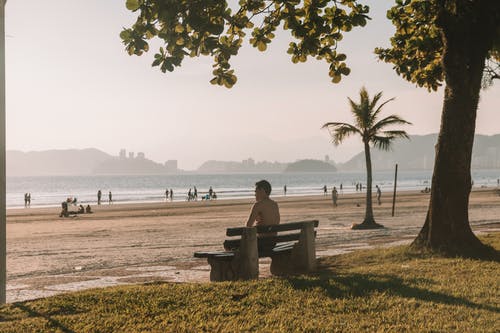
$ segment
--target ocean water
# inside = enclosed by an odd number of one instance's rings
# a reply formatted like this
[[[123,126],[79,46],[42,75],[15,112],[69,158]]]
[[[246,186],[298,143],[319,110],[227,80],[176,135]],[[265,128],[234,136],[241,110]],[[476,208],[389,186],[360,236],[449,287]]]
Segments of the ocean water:
[[[345,194],[356,192],[355,184],[359,182],[366,184],[366,175],[362,172],[338,172],[336,173],[297,173],[221,174],[202,174],[106,176],[50,176],[28,177],[7,177],[7,208],[13,208],[24,207],[24,193],[31,192],[31,206],[57,206],[68,197],[76,197],[80,203],[94,205],[97,200],[97,191],[101,188],[103,203],[107,202],[109,190],[113,195],[114,203],[149,202],[156,202],[165,201],[165,189],[172,189],[174,193],[174,201],[182,201],[186,200],[188,189],[197,186],[199,198],[208,191],[210,185],[217,194],[218,199],[246,198],[253,197],[254,183],[262,179],[266,179],[272,184],[273,190],[271,196],[283,196],[283,186],[287,185],[287,195],[291,196],[302,195],[323,195],[323,185],[327,185],[329,192],[335,185],[338,190],[341,183]],[[431,171],[398,171],[397,190],[420,190],[431,185]],[[497,187],[497,178],[500,178],[500,170],[475,170],[472,174],[475,187]],[[373,187],[378,184],[384,192],[392,192],[394,184],[394,172],[373,172]]]

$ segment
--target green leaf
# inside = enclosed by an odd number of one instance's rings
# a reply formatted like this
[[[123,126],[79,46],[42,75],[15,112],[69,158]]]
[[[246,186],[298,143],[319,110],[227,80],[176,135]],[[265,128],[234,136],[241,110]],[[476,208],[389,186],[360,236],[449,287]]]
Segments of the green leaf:
[[[332,82],[335,83],[339,83],[341,80],[341,76],[339,75],[335,75],[334,77],[333,75]]]
[[[184,28],[181,24],[177,24],[175,27],[175,32],[180,33],[184,32]]]
[[[128,10],[135,11],[140,8],[140,0],[126,0],[126,7]]]

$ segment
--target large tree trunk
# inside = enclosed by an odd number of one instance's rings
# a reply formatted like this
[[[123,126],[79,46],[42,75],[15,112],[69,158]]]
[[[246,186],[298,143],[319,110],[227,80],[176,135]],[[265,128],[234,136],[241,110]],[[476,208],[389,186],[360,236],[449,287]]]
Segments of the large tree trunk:
[[[354,224],[351,229],[371,229],[384,227],[381,225],[376,223],[373,215],[372,196],[372,167],[371,158],[370,147],[368,142],[364,142],[364,147],[366,164],[367,180],[366,188],[367,192],[366,193],[366,208],[364,221],[360,224]]]
[[[471,177],[470,170],[477,108],[485,59],[491,43],[485,40],[485,35],[490,33],[481,21],[482,16],[477,5],[467,5],[463,2],[457,6],[458,14],[453,15],[448,12],[440,14],[438,24],[442,30],[442,36],[444,43],[443,66],[445,73],[446,84],[440,131],[436,148],[436,156],[432,182],[430,204],[424,226],[413,243],[414,247],[436,250],[451,254],[463,254],[474,253],[485,248],[473,233],[470,227],[468,213],[469,196],[471,189]],[[482,9],[486,16],[486,9]]]

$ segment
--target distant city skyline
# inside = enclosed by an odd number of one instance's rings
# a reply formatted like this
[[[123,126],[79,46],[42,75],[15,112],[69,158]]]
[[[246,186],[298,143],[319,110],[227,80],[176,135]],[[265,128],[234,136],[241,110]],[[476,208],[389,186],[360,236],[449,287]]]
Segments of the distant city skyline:
[[[164,74],[150,66],[159,43],[152,42],[150,52],[140,57],[129,57],[119,39],[120,30],[134,23],[135,14],[126,10],[125,1],[75,0],[54,0],[40,1],[17,0],[6,3],[7,149],[29,151],[94,147],[115,156],[124,146],[129,151],[142,152],[154,161],[178,160],[180,169],[194,169],[208,159],[241,161],[251,157],[257,160],[286,162],[306,158],[322,159],[326,155],[337,162],[344,162],[362,150],[360,139],[354,138],[338,148],[332,145],[327,131],[319,130],[326,121],[351,121],[347,96],[357,100],[360,87],[366,86],[371,95],[383,90],[385,99],[396,97],[395,101],[386,105],[385,114],[397,113],[415,125],[405,128],[411,134],[421,135],[439,132],[443,92],[430,93],[407,82],[395,74],[390,65],[378,61],[372,50],[377,46],[387,46],[394,27],[385,15],[392,2],[369,0],[363,2],[370,6],[372,19],[366,27],[345,34],[338,50],[347,54],[352,73],[336,86],[329,82],[326,63],[310,59],[306,64],[292,64],[286,50],[290,39],[288,31],[278,31],[276,39],[264,54],[246,45],[232,62],[239,82],[230,90],[210,84],[212,58],[206,57],[187,61],[173,73]],[[498,84],[481,92],[476,129],[476,133],[490,135],[500,132],[500,89]]]
[[[109,154],[98,149],[89,147],[85,149],[70,149],[52,150],[31,152],[7,151],[7,175],[12,176],[61,175],[116,174],[170,174],[178,172],[214,173],[268,172],[272,173],[285,171],[289,165],[300,161],[313,160],[335,165],[339,171],[356,172],[365,171],[365,161],[364,152],[360,151],[348,161],[335,161],[327,154],[320,158],[311,159],[297,158],[284,161],[260,160],[249,157],[242,160],[216,159],[209,159],[191,169],[179,168],[179,161],[172,159],[166,161],[154,160],[142,152],[134,152],[123,149],[116,153]],[[395,143],[391,151],[372,150],[372,160],[373,170],[393,170],[395,163],[399,165],[401,171],[418,170],[431,170],[434,164],[435,144],[438,133],[428,135],[412,135],[409,140],[401,140]],[[485,169],[496,170],[500,169],[500,134],[489,136],[477,134],[475,137],[471,168],[475,170]]]

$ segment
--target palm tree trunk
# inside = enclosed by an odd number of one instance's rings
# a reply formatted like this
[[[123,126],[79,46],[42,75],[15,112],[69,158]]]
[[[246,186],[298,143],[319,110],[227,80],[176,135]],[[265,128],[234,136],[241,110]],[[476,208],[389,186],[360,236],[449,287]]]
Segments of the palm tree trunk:
[[[368,142],[364,142],[364,146],[366,165],[367,176],[367,180],[366,189],[367,189],[366,196],[366,208],[364,221],[360,224],[356,224],[352,226],[352,229],[365,229],[380,228],[384,226],[376,223],[373,215],[372,196],[372,165],[371,160],[370,147]]]
[[[413,247],[431,249],[453,254],[470,254],[485,250],[485,248],[472,232],[469,222],[468,211],[469,197],[471,189],[471,161],[478,101],[485,58],[487,53],[488,47],[481,38],[487,32],[477,30],[478,22],[469,18],[455,21],[451,24],[443,20],[443,37],[445,44],[443,63],[446,79],[446,84],[440,131],[436,148],[436,157],[432,182],[430,203],[425,223],[419,234],[412,244]]]

